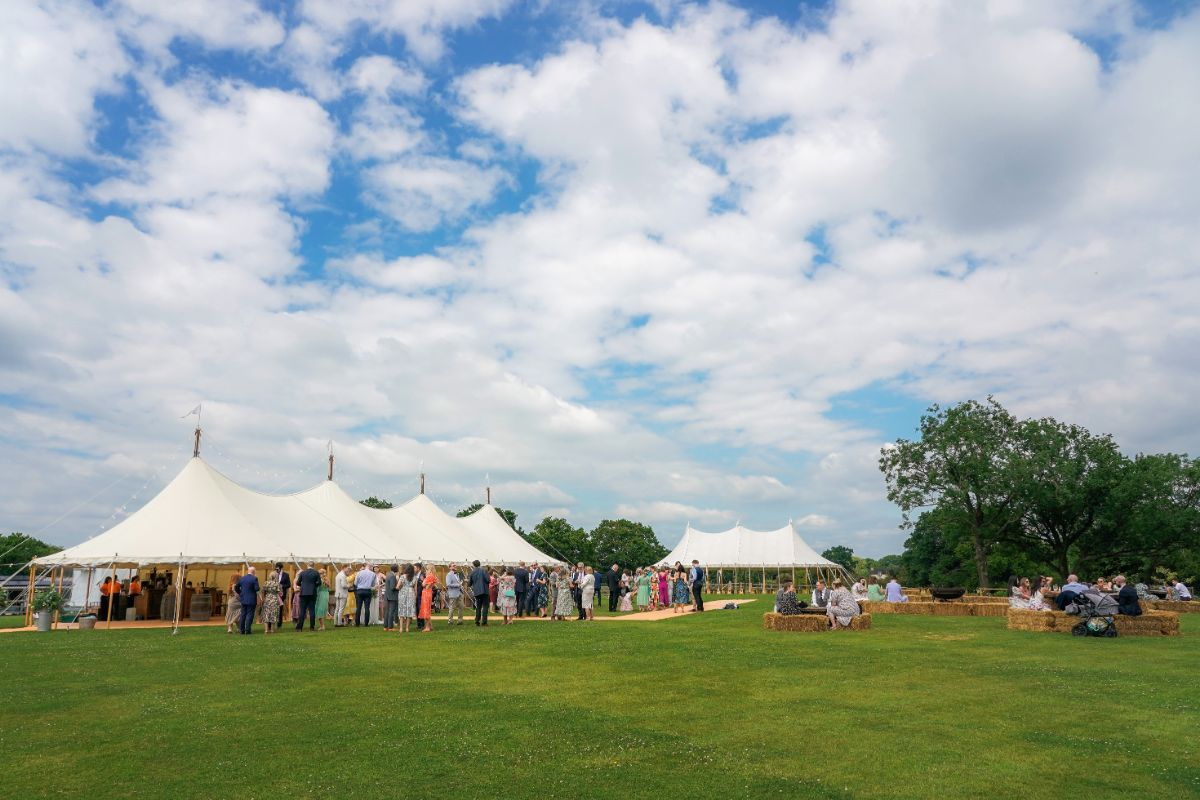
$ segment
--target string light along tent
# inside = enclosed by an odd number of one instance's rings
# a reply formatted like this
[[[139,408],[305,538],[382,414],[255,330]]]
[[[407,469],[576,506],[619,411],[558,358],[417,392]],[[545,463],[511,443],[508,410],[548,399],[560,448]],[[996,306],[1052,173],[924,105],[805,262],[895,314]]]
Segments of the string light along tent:
[[[689,566],[694,559],[707,569],[763,571],[770,569],[780,573],[784,570],[810,569],[820,578],[840,577],[848,582],[851,576],[843,566],[819,555],[796,531],[793,524],[789,524],[774,531],[756,531],[738,525],[726,531],[713,533],[698,530],[688,525],[680,542],[658,564],[670,566],[678,562]],[[715,582],[715,577],[710,575],[709,581]]]

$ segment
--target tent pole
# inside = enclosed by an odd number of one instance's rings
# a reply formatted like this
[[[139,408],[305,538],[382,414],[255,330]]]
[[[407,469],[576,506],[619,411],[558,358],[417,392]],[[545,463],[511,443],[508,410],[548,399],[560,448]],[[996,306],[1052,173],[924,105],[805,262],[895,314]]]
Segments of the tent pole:
[[[64,579],[65,567],[60,566],[59,573],[58,592],[61,599],[62,590]],[[60,608],[56,609],[54,613],[53,629],[56,631],[61,617],[61,602],[60,604]]]
[[[112,588],[116,583],[116,576],[115,557],[114,562],[111,566],[111,578],[109,600],[107,607],[106,629],[111,629],[112,614],[113,608],[113,595]],[[117,596],[119,597],[119,592]]]
[[[94,567],[89,567],[88,576],[87,587],[82,608],[81,614],[86,611],[89,604],[90,594],[90,587],[91,587],[94,574]]]
[[[182,600],[182,594],[184,582],[185,565],[181,558],[177,572],[176,581],[176,599],[174,611],[173,630],[173,635],[177,633],[179,628]]]
[[[27,598],[25,619],[26,627],[33,625],[33,613],[34,591],[36,580],[36,565],[31,562],[30,567],[30,574],[27,589]]]

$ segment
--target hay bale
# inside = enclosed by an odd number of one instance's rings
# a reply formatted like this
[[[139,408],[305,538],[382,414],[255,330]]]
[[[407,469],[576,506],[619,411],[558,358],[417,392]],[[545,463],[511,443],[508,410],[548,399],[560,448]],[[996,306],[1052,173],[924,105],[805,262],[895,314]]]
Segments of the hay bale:
[[[973,607],[971,604],[948,602],[935,602],[930,604],[930,611],[933,616],[971,616]]]
[[[972,615],[978,617],[1005,617],[1010,607],[1008,603],[977,603],[971,604]]]
[[[764,628],[768,630],[800,632],[817,632],[828,629],[828,618],[823,615],[784,615],[773,612],[764,613]]]
[[[1174,612],[1177,613],[1200,613],[1200,602],[1192,601],[1183,601],[1161,600],[1149,601],[1143,600],[1141,603],[1143,609]]]
[[[1013,630],[1044,632],[1053,632],[1056,628],[1056,621],[1053,612],[1039,611],[1011,608],[1006,612],[1008,629]]]
[[[890,614],[895,613],[894,608],[895,604],[890,603],[883,601],[864,601],[859,604],[861,609],[864,613],[881,614]]]
[[[933,602],[913,602],[911,601],[907,603],[894,603],[894,613],[898,614],[913,615],[933,615]]]
[[[797,632],[822,632],[831,630],[827,615],[806,614],[798,615],[783,615],[773,612],[763,614],[765,630]],[[849,630],[866,630],[871,628],[871,614],[866,613],[856,616],[852,621]]]

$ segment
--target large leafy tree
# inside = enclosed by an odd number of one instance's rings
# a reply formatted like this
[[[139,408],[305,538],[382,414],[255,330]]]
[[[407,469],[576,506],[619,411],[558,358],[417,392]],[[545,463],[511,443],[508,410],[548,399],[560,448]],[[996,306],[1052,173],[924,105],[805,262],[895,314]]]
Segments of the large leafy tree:
[[[582,562],[586,564],[595,564],[595,550],[588,534],[583,528],[572,526],[566,519],[555,517],[545,517],[525,538],[534,546],[550,555],[572,564]]]
[[[654,564],[668,554],[668,549],[662,546],[650,526],[624,519],[602,521],[591,533],[591,539],[594,545],[596,562],[603,567],[616,563],[624,567],[634,567]]]
[[[888,498],[900,507],[903,517],[902,527],[913,527],[912,514],[937,504],[946,513],[955,515],[969,537],[979,586],[989,586],[988,553],[995,542],[1020,523],[1016,507],[1016,490],[1010,456],[1015,446],[1016,419],[990,396],[985,403],[972,400],[947,408],[933,405],[921,419],[918,440],[901,439],[882,449],[879,464],[888,485]]]
[[[21,568],[34,558],[52,554],[63,548],[17,532],[4,536],[0,536],[0,574],[7,574]]]
[[[1021,524],[1005,528],[1002,537],[1021,546],[1029,555],[1053,567],[1063,576],[1071,571],[1071,554],[1076,545],[1099,530],[1113,515],[1112,503],[1119,497],[1118,487],[1127,482],[1128,461],[1111,437],[1094,435],[1082,427],[1047,418],[1021,421],[1015,431],[1017,445],[1011,459],[1015,475],[1015,497]]]
[[[849,570],[853,571],[855,567],[856,561],[852,548],[842,545],[838,545],[826,549],[821,555],[825,558],[841,565]]]

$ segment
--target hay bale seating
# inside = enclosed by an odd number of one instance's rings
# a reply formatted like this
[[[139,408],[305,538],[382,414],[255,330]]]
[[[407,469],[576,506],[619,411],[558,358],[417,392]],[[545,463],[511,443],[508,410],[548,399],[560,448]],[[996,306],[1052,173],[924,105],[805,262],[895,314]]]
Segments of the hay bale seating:
[[[1072,629],[1080,620],[1079,616],[1059,611],[1034,611],[1023,609],[1009,609],[1007,613],[1007,629],[1043,632],[1052,632],[1070,634]],[[1153,610],[1144,612],[1141,616],[1135,617],[1120,615],[1115,616],[1115,625],[1119,636],[1179,636],[1179,618],[1177,613]]]
[[[1200,602],[1194,601],[1183,601],[1161,600],[1147,601],[1142,599],[1141,603],[1144,610],[1168,611],[1178,613],[1200,613]]]
[[[765,630],[800,632],[822,632],[831,630],[827,616],[814,614],[784,615],[774,612],[768,612],[763,615],[763,626]],[[853,619],[848,629],[854,631],[866,630],[871,628],[871,614],[863,613]]]
[[[1007,601],[1000,603],[987,602],[981,603],[964,603],[955,601],[937,602],[910,602],[906,603],[874,602],[866,601],[861,604],[863,611],[871,613],[907,615],[1002,617],[1009,607]]]

